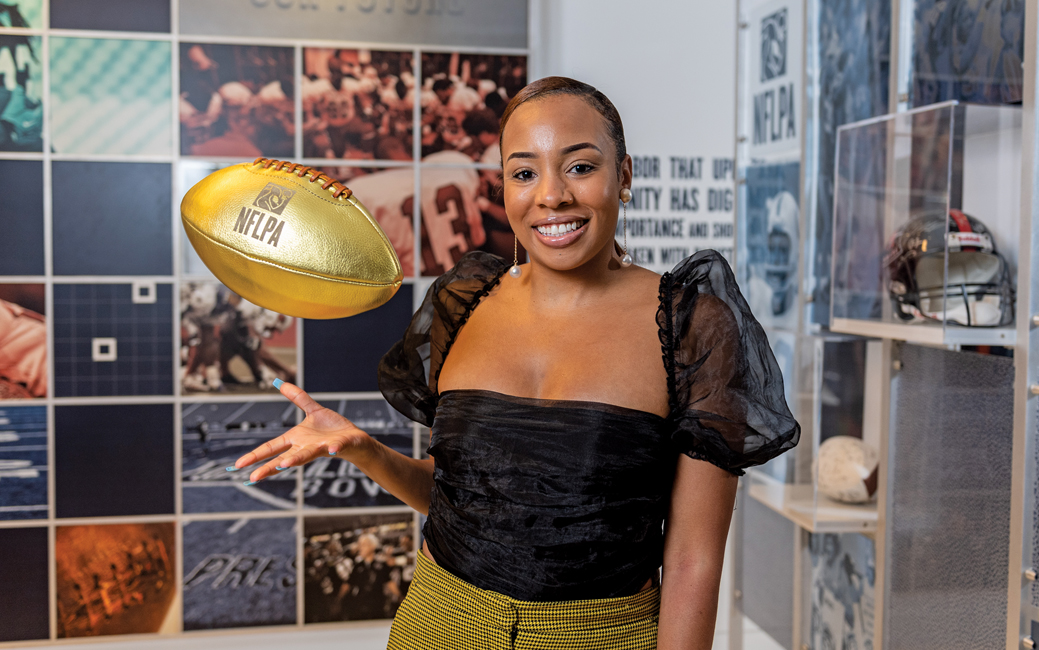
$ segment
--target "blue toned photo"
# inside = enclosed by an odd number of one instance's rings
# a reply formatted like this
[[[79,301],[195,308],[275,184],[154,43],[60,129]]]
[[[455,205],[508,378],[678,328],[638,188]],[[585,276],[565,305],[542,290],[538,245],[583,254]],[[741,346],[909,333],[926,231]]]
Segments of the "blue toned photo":
[[[819,4],[818,63],[818,106],[817,119],[818,155],[817,169],[808,171],[817,175],[817,195],[810,240],[806,248],[808,276],[811,280],[810,323],[829,324],[834,197],[834,166],[838,126],[887,113],[890,58],[891,0],[865,1],[822,0]]]
[[[912,86],[912,102],[915,107],[953,99],[972,103],[995,104],[1021,103],[1023,90],[1024,0],[1004,0],[997,2],[978,0],[918,0],[915,4],[915,29]]]
[[[765,328],[791,330],[797,327],[797,314],[800,195],[800,162],[749,167],[745,174],[744,196],[739,223],[741,248],[740,255],[740,282],[753,313]]]
[[[184,524],[183,533],[183,568],[184,630],[292,624],[296,623],[296,520],[292,518],[243,518],[211,521],[195,521]]]
[[[295,406],[283,400],[268,402],[247,402],[184,404],[182,416],[183,432],[182,480],[184,513],[295,510],[296,469],[288,470],[251,486],[243,485],[256,465],[232,472],[226,470],[241,456],[295,425]]]
[[[22,407],[0,407],[0,520],[25,519],[46,519],[48,515],[47,494],[47,478],[48,474],[46,409],[42,406],[26,406]]]
[[[340,458],[324,457],[315,460],[303,468],[304,503],[306,507],[329,508],[403,505],[403,503],[361,472],[356,466]],[[322,405],[340,413],[376,440],[396,451],[409,457],[413,456],[413,431],[411,423],[383,400],[341,400],[336,402],[322,401]]]
[[[812,534],[809,538],[809,552],[811,564],[811,625],[809,636],[812,648],[840,648],[844,650],[872,650],[874,621],[875,551],[873,542],[862,534]]]

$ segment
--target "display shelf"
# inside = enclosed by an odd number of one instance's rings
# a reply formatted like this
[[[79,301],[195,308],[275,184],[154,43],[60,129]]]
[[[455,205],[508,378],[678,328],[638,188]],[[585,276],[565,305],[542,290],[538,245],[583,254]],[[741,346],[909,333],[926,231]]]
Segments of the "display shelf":
[[[870,534],[876,532],[878,518],[876,502],[860,505],[854,505],[838,502],[820,494],[816,497],[811,484],[794,484],[782,483],[756,472],[749,488],[749,496],[811,533],[845,533],[852,532]]]
[[[838,133],[835,174],[831,299],[831,329],[845,333],[935,345],[1014,345],[1015,286],[1021,211],[1020,200],[1022,116],[1019,106],[985,106],[951,101],[840,126]]]
[[[1016,344],[1017,338],[1016,329],[1012,327],[990,328],[934,327],[892,322],[891,323],[875,321],[843,318],[834,318],[831,324],[831,331],[873,338],[885,338],[926,345],[987,345],[1010,346]]]

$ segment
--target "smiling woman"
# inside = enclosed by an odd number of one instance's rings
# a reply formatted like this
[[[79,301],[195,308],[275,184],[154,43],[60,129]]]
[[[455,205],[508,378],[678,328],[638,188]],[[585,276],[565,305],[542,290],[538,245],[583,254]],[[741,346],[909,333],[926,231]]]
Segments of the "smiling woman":
[[[795,446],[800,430],[787,408],[779,368],[724,259],[714,251],[700,251],[663,276],[623,262],[615,237],[620,201],[631,194],[632,162],[626,153],[621,119],[607,98],[587,84],[559,77],[539,80],[517,93],[504,114],[500,136],[505,210],[516,239],[530,254],[523,266],[485,253],[469,253],[434,283],[403,337],[384,357],[379,368],[380,389],[397,411],[431,428],[430,460],[413,460],[389,449],[288,383],[280,391],[308,413],[302,424],[238,460],[235,467],[274,457],[249,477],[252,482],[329,453],[346,458],[379,484],[428,517],[415,577],[393,625],[388,648],[709,648],[712,642],[724,548],[739,474]]]

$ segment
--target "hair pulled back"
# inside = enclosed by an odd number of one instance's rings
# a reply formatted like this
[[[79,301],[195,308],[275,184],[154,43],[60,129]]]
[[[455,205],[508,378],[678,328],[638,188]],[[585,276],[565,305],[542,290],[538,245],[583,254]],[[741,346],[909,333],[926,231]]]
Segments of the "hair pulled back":
[[[612,102],[601,92],[591,85],[567,77],[551,76],[534,81],[523,88],[512,98],[501,117],[499,135],[499,148],[502,144],[502,135],[511,116],[518,107],[525,103],[556,95],[570,95],[582,98],[600,114],[605,121],[608,133],[615,146],[617,169],[619,173],[627,153],[621,117]]]

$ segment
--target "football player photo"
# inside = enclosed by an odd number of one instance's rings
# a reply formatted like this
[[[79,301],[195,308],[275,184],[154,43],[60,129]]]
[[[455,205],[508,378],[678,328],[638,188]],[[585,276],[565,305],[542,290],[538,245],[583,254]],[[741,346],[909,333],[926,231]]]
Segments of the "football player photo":
[[[296,377],[296,319],[258,306],[242,298],[216,281],[184,283],[181,287],[181,385],[184,393],[238,393],[273,392],[272,382],[276,377],[292,383]]]
[[[208,157],[229,157],[252,159],[262,156],[277,158],[291,158],[294,150],[294,53],[292,48],[256,46],[181,43],[180,49],[180,85],[179,116],[181,127],[181,154]]]
[[[415,175],[413,166],[388,168],[354,167],[322,167],[322,172],[348,186],[357,198],[374,217],[392,245],[401,265],[402,273],[405,277],[414,276],[414,199]],[[389,152],[390,159],[410,160],[402,145]]]
[[[423,158],[441,151],[460,151],[472,161],[480,161],[486,149],[497,142],[499,120],[511,98],[527,84],[527,65],[526,56],[476,55],[454,52],[450,53],[424,53],[422,57],[421,126],[421,149]]]
[[[415,85],[411,52],[404,52],[319,48],[304,48],[304,76],[301,81],[303,117],[303,154],[305,158],[353,159],[358,160],[380,159],[411,160]]]
[[[47,362],[44,284],[0,284],[0,399],[25,399],[45,397],[47,393]]]
[[[407,592],[413,577],[415,562],[414,516],[410,511],[397,514],[359,515],[332,517],[308,517],[304,524],[304,579],[305,619],[307,623],[336,621],[386,619],[392,618]]]
[[[743,285],[748,302],[755,317],[767,328],[791,329],[796,327],[796,308],[800,211],[798,198],[799,163],[782,164],[751,167],[746,170],[745,232],[742,238],[745,255]]]
[[[42,97],[42,40],[39,36],[16,35],[0,35],[0,151],[42,151],[43,102]],[[27,23],[17,4],[0,4],[0,27],[28,27]]]

